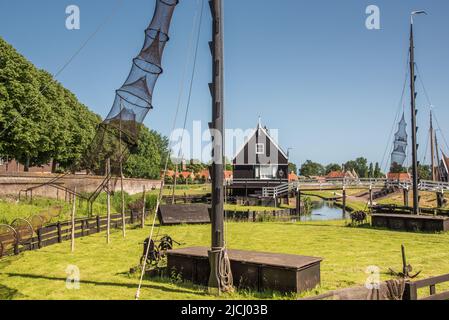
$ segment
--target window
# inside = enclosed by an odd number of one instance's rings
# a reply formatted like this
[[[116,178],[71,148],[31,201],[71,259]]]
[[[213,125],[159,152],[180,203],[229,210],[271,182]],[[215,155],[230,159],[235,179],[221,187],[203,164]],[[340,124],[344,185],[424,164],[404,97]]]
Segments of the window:
[[[256,154],[259,155],[263,155],[265,152],[265,145],[262,143],[257,143],[256,146]]]
[[[258,166],[255,168],[255,172],[256,178],[263,180],[268,180],[275,179],[277,176],[278,170],[278,166],[268,165],[260,165],[262,166]]]

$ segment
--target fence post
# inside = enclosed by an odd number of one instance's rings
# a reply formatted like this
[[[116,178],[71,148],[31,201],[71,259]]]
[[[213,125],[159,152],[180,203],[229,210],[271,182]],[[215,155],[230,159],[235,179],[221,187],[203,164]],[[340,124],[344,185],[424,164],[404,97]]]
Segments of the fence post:
[[[38,243],[38,248],[41,249],[42,247],[42,230],[40,227],[37,231]]]
[[[142,208],[141,225],[142,230],[145,226],[145,219],[146,203],[146,188],[144,185],[143,190],[143,204]]]
[[[405,288],[403,300],[418,300],[417,288],[415,284],[410,282],[408,282],[405,284]]]
[[[72,206],[71,225],[71,252],[73,253],[75,250],[75,225],[76,205],[76,186],[74,189],[74,193],[72,197]],[[82,227],[82,235],[84,235],[84,230],[83,221],[81,225]]]
[[[58,239],[58,243],[62,243],[62,233],[61,224],[59,221],[57,224]]]
[[[101,231],[101,219],[99,215],[96,216],[97,229],[97,233],[100,233]]]
[[[14,246],[14,255],[19,255],[20,252],[19,247],[19,242],[18,237],[15,241]],[[31,245],[30,246],[30,250],[32,250]]]

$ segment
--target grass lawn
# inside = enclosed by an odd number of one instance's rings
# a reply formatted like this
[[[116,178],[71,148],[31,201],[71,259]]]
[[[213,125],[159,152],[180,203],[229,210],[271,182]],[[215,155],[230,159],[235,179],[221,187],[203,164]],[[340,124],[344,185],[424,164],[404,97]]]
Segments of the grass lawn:
[[[416,270],[423,270],[421,278],[449,273],[449,251],[447,247],[449,240],[449,234],[419,234],[346,227],[343,221],[300,223],[228,223],[228,242],[230,248],[315,256],[323,257],[321,278],[323,285],[307,295],[314,294],[364,283],[368,276],[365,272],[368,266],[378,266],[382,272],[381,279],[392,278],[386,273],[389,268],[401,270],[400,244],[405,244],[409,261]],[[7,257],[0,260],[0,299],[133,299],[138,281],[138,276],[128,274],[129,269],[137,265],[142,249],[142,242],[149,233],[148,227],[143,230],[139,229],[129,230],[127,238],[123,240],[119,231],[113,233],[111,245],[107,246],[104,233],[77,240],[75,253],[71,255],[69,242],[45,248],[38,251],[26,252],[16,257]],[[168,280],[155,280],[145,279],[142,291],[141,299],[212,299],[216,298],[206,294],[204,289],[186,284],[177,284]],[[210,226],[175,226],[161,228],[159,235],[169,234],[187,246],[208,246],[210,237]],[[69,290],[65,288],[66,271],[67,265],[76,265],[81,271],[81,285],[79,290]],[[282,298],[293,298],[293,296],[284,296],[267,293],[261,295],[244,292],[222,297],[231,299]]]

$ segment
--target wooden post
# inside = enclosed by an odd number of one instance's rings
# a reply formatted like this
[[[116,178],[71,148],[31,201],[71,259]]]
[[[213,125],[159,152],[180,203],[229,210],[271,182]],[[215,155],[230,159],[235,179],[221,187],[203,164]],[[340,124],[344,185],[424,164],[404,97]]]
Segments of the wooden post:
[[[404,204],[405,207],[409,207],[409,192],[408,188],[404,188],[403,190]]]
[[[437,192],[437,205],[438,209],[441,209],[444,205],[444,194],[441,190],[440,192]]]
[[[301,209],[301,191],[298,189],[296,193],[296,215],[300,216],[302,214]]]
[[[75,224],[76,206],[76,186],[74,190],[75,192],[73,195],[72,211],[71,218],[71,252],[73,253],[75,250],[75,232],[76,232],[75,228]]]
[[[37,231],[38,243],[38,248],[41,249],[42,247],[42,230],[40,227]]]
[[[370,185],[369,192],[369,202],[371,209],[373,205],[373,190],[372,185]]]
[[[142,210],[141,225],[142,230],[145,226],[145,220],[146,204],[146,188],[144,185],[143,190],[143,203]]]
[[[99,234],[101,231],[101,219],[99,215],[96,217],[97,231]]]
[[[62,231],[61,224],[59,221],[57,224],[58,241],[58,243],[62,243]]]
[[[346,213],[346,188],[347,187],[343,186],[343,214],[345,217]]]
[[[108,177],[106,189],[107,191],[107,244],[110,244],[110,238],[111,220],[111,208],[110,189],[110,179],[109,181],[110,175],[110,159],[108,159],[107,162],[107,177]]]
[[[122,161],[122,160],[121,159],[120,166],[120,171],[121,178],[120,176],[121,184],[121,206],[122,224],[122,235],[125,239],[126,235],[126,225],[125,206],[125,200],[123,182]]]

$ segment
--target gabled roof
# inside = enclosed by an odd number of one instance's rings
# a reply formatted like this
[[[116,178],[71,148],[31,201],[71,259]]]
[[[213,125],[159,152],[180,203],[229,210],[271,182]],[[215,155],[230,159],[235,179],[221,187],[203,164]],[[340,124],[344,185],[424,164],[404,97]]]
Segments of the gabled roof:
[[[245,141],[241,147],[235,155],[234,154],[233,160],[235,160],[244,149],[245,147],[251,140],[256,134],[259,130],[265,134],[271,142],[288,161],[289,157],[288,156],[279,145],[271,136],[266,129],[261,124],[260,119],[259,122],[257,126],[253,131],[245,140]]]
[[[387,180],[402,181],[407,181],[411,180],[411,175],[408,173],[393,173],[389,172],[387,178],[389,179]]]

